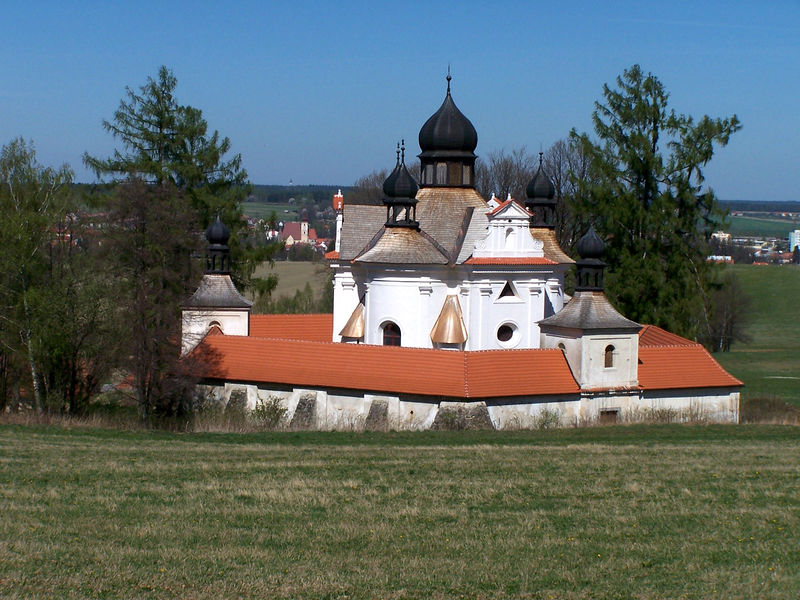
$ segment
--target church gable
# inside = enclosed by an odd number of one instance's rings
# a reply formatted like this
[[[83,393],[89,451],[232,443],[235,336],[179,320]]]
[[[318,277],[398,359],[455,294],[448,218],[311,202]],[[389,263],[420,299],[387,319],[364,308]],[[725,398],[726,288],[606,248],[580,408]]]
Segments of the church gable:
[[[529,225],[531,214],[524,208],[518,204],[510,197],[491,211],[487,213],[488,225],[484,239],[477,242],[473,254],[473,258],[506,257],[543,257],[543,243],[532,236],[530,232]]]

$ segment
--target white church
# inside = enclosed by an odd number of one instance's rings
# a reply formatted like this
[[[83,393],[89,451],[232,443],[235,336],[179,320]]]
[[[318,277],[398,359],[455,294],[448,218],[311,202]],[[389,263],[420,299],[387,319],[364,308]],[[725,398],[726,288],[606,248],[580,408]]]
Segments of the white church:
[[[555,189],[541,165],[526,189],[526,201],[483,199],[474,188],[477,132],[452,99],[448,74],[445,100],[419,131],[421,182],[416,182],[405,166],[405,148],[399,148],[395,167],[383,185],[384,206],[349,204],[340,192],[332,201],[337,217],[335,250],[326,255],[334,274],[333,315],[251,315],[250,302],[237,292],[229,276],[227,228],[218,220],[206,233],[209,242],[207,271],[197,291],[183,306],[183,354],[201,358],[199,390],[225,404],[235,392],[252,408],[261,402],[279,402],[286,410],[288,426],[323,429],[478,427],[499,429],[537,427],[544,419],[566,426],[599,422],[632,421],[657,414],[683,419],[737,422],[741,382],[723,370],[702,346],[658,328],[629,321],[614,308],[603,293],[603,242],[591,228],[576,246],[580,257],[576,264],[560,249],[554,233]],[[577,283],[573,297],[564,295],[564,273],[576,267]]]

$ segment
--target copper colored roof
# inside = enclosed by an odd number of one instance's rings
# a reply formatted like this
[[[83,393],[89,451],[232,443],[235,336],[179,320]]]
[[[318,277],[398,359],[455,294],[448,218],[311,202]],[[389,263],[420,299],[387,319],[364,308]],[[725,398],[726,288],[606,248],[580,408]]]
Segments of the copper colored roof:
[[[335,260],[339,259],[339,252],[334,250],[326,253],[325,252],[324,258],[328,260]]]
[[[558,243],[553,230],[547,228],[537,227],[531,227],[530,230],[532,236],[544,244],[544,255],[548,258],[559,264],[573,264],[575,261],[565,254]]]
[[[700,344],[690,345],[654,346],[640,346],[638,375],[639,385],[645,389],[678,389],[720,387],[742,387],[742,382],[725,371]]]
[[[364,308],[365,308],[363,303],[359,302],[343,328],[338,334],[344,338],[363,338],[365,329]]]
[[[333,318],[332,314],[275,314],[271,315],[250,315],[250,337],[293,339],[297,340],[328,341],[332,340]]]
[[[696,345],[694,342],[653,325],[643,325],[639,335],[639,343],[640,347],[649,346],[691,346]]]
[[[430,333],[430,338],[434,343],[447,344],[460,344],[466,341],[468,337],[468,332],[463,320],[461,308],[457,295],[447,295],[441,311]]]

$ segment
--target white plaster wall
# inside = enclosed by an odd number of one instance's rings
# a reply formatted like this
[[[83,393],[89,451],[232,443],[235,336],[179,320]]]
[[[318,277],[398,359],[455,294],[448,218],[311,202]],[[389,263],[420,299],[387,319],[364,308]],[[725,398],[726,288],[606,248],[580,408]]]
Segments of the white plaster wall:
[[[634,386],[638,385],[638,333],[632,334],[584,334],[581,341],[581,366],[578,381],[582,388],[587,389],[603,387],[613,387]],[[605,348],[610,345],[614,346],[614,357],[613,366],[609,368],[605,367]]]
[[[332,265],[335,270],[334,278],[333,282],[334,286],[333,320],[332,341],[341,343],[342,339],[339,333],[345,325],[359,302],[359,289],[354,275],[349,267],[337,265]]]
[[[654,416],[650,411],[669,410],[680,420],[703,420],[713,422],[739,422],[739,390],[722,388],[717,390],[702,389],[616,392],[604,393],[583,393],[580,397],[546,396],[516,397],[512,399],[488,399],[486,403],[491,421],[497,429],[520,429],[541,427],[544,420],[552,427],[554,416],[560,426],[578,426],[598,422],[602,410],[618,411],[621,420],[634,421]],[[311,395],[316,399],[316,428],[322,430],[357,430],[363,428],[372,402],[385,401],[388,406],[388,424],[390,429],[405,430],[422,430],[431,428],[439,408],[439,401],[416,396],[385,394],[374,394],[353,390],[328,391],[310,388],[283,388],[276,386],[226,382],[218,385],[204,384],[197,388],[226,405],[233,390],[245,390],[248,408],[253,409],[258,401],[265,401],[272,397],[278,398],[287,409],[286,423],[291,422],[301,397]],[[442,399],[444,403],[453,401],[461,404],[469,404],[457,399]]]
[[[207,333],[212,322],[218,322],[224,335],[247,336],[249,332],[249,309],[216,309],[207,311],[201,310],[182,310],[182,354],[187,353],[198,344]]]

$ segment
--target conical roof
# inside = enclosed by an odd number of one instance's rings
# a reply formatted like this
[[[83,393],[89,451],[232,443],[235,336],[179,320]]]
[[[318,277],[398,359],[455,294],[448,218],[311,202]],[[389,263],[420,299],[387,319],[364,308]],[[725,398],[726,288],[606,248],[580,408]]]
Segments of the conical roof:
[[[555,188],[553,183],[544,170],[543,165],[543,153],[539,153],[539,165],[536,172],[526,187],[526,197],[531,200],[538,199],[553,199],[555,195]]]
[[[226,245],[230,237],[230,232],[226,225],[222,222],[219,214],[217,214],[217,218],[206,230],[205,236],[210,245]]]

